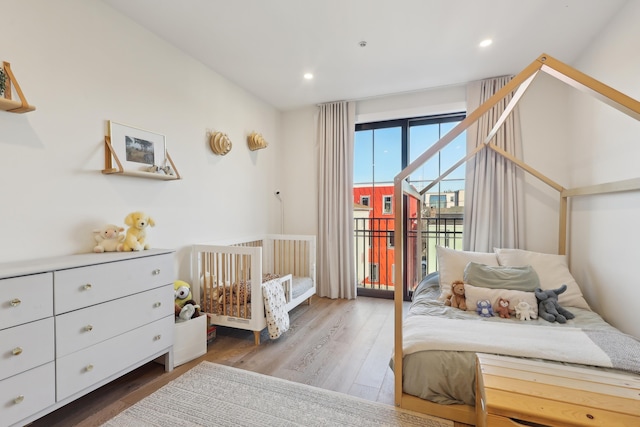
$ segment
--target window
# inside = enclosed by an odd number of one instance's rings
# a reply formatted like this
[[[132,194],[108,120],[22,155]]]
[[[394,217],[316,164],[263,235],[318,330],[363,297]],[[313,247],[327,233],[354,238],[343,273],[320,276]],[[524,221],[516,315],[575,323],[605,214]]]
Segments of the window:
[[[461,240],[464,197],[465,167],[451,168],[466,155],[466,133],[462,133],[422,165],[416,168],[408,178],[409,183],[423,195],[422,212],[418,212],[417,203],[409,202],[404,206],[395,206],[394,179],[397,174],[462,121],[465,117],[464,112],[432,116],[356,124],[354,150],[353,203],[368,207],[368,213],[359,213],[367,219],[357,223],[363,225],[356,233],[355,240],[360,243],[355,249],[356,270],[363,273],[358,278],[358,295],[381,296],[385,292],[393,292],[394,250],[402,250],[395,247],[394,214],[400,210],[405,211],[408,220],[419,215],[426,220],[421,222],[421,231],[415,227],[402,237],[403,244],[414,247],[412,256],[424,260],[424,272],[431,272],[435,267],[435,247],[448,240],[455,241]],[[415,277],[420,274],[420,266],[406,265],[397,267],[402,270],[415,271]],[[434,182],[442,173],[451,170],[442,181]],[[407,273],[406,283],[412,283],[413,278]],[[451,230],[451,224],[461,224],[458,228]],[[415,242],[419,235],[421,245],[420,249]]]
[[[374,283],[379,281],[378,268],[378,264],[372,264],[374,263],[370,264],[370,276],[369,278],[370,282]]]
[[[437,195],[431,194],[433,195],[429,195],[429,207],[438,208],[442,208],[446,207],[446,195]]]
[[[393,213],[392,208],[392,201],[393,197],[389,195],[385,196],[383,196],[382,201],[382,207],[383,205],[382,213],[385,214],[391,214]]]

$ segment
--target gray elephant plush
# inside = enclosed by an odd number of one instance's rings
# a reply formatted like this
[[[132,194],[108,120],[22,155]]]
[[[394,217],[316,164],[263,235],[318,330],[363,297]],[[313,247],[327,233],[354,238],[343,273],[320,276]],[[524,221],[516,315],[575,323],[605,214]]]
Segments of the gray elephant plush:
[[[538,316],[550,322],[566,323],[567,320],[576,317],[572,313],[560,306],[558,302],[558,296],[567,290],[566,284],[563,284],[560,288],[552,290],[543,290],[540,288],[536,288],[534,292],[537,299],[539,301]]]

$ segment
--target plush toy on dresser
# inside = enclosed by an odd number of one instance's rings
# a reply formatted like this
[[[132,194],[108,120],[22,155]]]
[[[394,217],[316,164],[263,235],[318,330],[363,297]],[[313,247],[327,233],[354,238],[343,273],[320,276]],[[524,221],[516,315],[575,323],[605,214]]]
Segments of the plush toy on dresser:
[[[122,233],[126,229],[112,224],[107,224],[101,228],[93,230],[95,240],[98,244],[92,250],[97,253],[121,251],[123,242],[125,237]]]
[[[156,226],[154,220],[143,212],[137,211],[129,214],[125,219],[125,224],[130,227],[127,229],[125,239],[121,249],[123,251],[141,251],[150,248],[150,244],[146,241],[146,229],[148,226],[152,227]]]

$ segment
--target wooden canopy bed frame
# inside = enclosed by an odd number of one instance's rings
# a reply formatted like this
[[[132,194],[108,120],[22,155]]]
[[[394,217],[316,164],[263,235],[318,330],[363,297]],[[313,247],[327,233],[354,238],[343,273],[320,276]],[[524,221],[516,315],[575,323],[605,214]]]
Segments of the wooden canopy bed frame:
[[[568,199],[572,197],[640,190],[640,178],[567,189],[495,145],[491,141],[540,71],[544,72],[584,92],[588,93],[633,118],[640,121],[640,102],[586,75],[546,54],[542,54],[493,96],[471,113],[448,133],[403,170],[394,179],[394,192],[396,212],[395,226],[396,247],[404,247],[405,226],[404,197],[416,199],[418,206],[417,212],[421,212],[422,196],[451,172],[483,150],[492,150],[559,192],[559,227],[558,254],[566,254],[567,244]],[[511,93],[515,92],[506,109],[481,145],[467,155],[421,191],[417,191],[407,180],[413,172],[479,119],[485,113]],[[445,418],[470,425],[476,425],[476,414],[474,405],[446,405],[435,403],[403,392],[403,286],[396,286],[394,291],[395,309],[394,326],[395,330],[394,349],[395,403],[398,407]],[[395,254],[395,266],[403,266],[405,254],[399,249]],[[399,284],[404,283],[403,268],[396,268],[394,283]],[[420,233],[417,234],[416,247],[421,248]],[[418,214],[418,230],[422,229],[420,224],[421,218]],[[420,267],[420,260],[416,260],[415,266]],[[419,257],[421,250],[413,252]]]

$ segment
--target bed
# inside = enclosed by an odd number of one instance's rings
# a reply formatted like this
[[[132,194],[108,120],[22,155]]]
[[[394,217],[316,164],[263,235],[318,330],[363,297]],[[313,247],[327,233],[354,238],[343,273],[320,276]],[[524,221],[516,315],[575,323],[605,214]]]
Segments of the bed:
[[[253,331],[255,344],[259,346],[261,331],[267,327],[262,287],[266,284],[277,283],[283,288],[284,298],[284,310],[289,311],[311,298],[316,292],[315,266],[316,252],[316,243],[315,236],[307,235],[266,235],[253,238],[247,238],[208,244],[197,244],[192,246],[192,283],[200,283],[194,291],[194,299],[200,303],[201,310],[209,316],[211,324]]]
[[[608,325],[598,314],[590,310],[567,266],[567,222],[570,198],[609,193],[640,190],[640,178],[571,189],[565,188],[491,143],[491,137],[502,124],[538,72],[543,71],[579,89],[592,94],[631,117],[640,119],[640,103],[546,55],[542,55],[407,167],[394,180],[396,246],[405,248],[395,252],[395,265],[420,266],[420,259],[411,259],[421,253],[419,240],[404,244],[405,233],[404,208],[407,199],[414,200],[420,213],[423,194],[443,179],[453,170],[483,149],[491,150],[559,192],[558,254],[545,254],[517,249],[498,248],[492,253],[455,251],[438,247],[438,271],[424,278],[414,290],[408,314],[403,312],[403,289],[399,285],[395,290],[395,335],[393,356],[390,362],[395,378],[395,402],[397,406],[472,425],[476,425],[475,396],[475,353],[481,352],[542,360],[552,363],[589,365],[595,369],[616,370],[637,380],[640,369],[640,342]],[[465,280],[465,270],[472,264],[494,269],[532,266],[543,289],[554,289],[568,283],[568,290],[559,296],[559,303],[576,316],[565,324],[551,323],[542,319],[527,320],[505,319],[495,316],[484,318],[475,313],[445,306],[444,299],[453,280]],[[416,170],[513,91],[514,96],[481,147],[468,155],[419,193],[407,180]],[[469,305],[469,292],[475,297],[486,294],[482,283],[473,284],[466,281],[465,288]],[[404,283],[404,271],[396,268],[395,283]],[[511,298],[518,301],[522,298],[537,306],[535,297],[519,295]],[[490,298],[493,304],[498,297],[494,291],[514,290],[493,288]],[[418,218],[417,229],[423,229]],[[473,297],[470,307],[475,308]],[[515,290],[526,293],[531,290]]]

